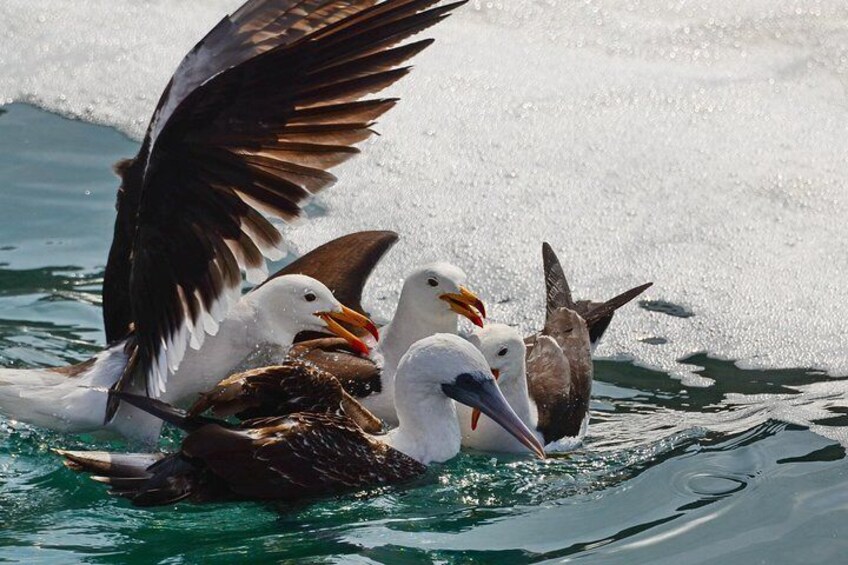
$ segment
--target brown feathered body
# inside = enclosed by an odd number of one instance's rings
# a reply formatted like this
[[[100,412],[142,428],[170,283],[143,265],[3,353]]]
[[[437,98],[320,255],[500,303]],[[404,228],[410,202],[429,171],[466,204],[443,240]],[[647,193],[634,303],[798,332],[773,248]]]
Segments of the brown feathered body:
[[[95,479],[111,486],[113,494],[124,497],[141,506],[161,505],[183,500],[198,502],[241,499],[290,501],[360,488],[398,483],[414,479],[427,471],[425,466],[366,433],[358,422],[373,425],[374,417],[347,395],[334,377],[302,363],[290,363],[234,375],[200,399],[188,414],[153,399],[123,395],[123,399],[189,431],[179,451],[153,463],[141,456],[118,456],[81,452],[62,452],[72,469],[94,473]],[[254,416],[276,411],[280,415],[250,419],[235,425],[201,416],[207,409],[221,415]]]
[[[233,416],[243,421],[259,418],[280,416],[302,412],[309,413],[342,413],[348,416],[361,428],[371,434],[382,432],[382,422],[346,392],[336,377],[312,364],[296,358],[288,358],[283,365],[264,367],[236,374],[222,381],[212,390],[203,394],[188,411],[189,417],[197,417],[208,411],[219,417]]]
[[[546,444],[566,438],[579,436],[588,414],[593,378],[592,352],[611,322],[614,312],[650,287],[652,283],[641,285],[604,302],[574,301],[569,284],[559,261],[551,246],[546,243],[542,245],[546,287],[546,318],[543,330],[526,338],[526,367],[529,395],[537,407],[538,415],[537,429],[543,436]]]

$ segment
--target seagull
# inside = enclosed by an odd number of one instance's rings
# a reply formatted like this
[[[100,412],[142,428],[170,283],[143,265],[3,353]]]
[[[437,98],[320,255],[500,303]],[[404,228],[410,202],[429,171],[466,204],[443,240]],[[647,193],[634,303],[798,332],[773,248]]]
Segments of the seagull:
[[[175,379],[161,397],[166,398],[183,398],[188,390],[207,390],[216,384],[215,375],[230,370],[267,339],[275,344],[290,343],[300,331],[330,331],[348,341],[355,350],[366,353],[368,346],[340,324],[347,323],[368,329],[377,334],[374,324],[367,318],[341,304],[323,284],[303,275],[287,275],[278,278],[238,303],[231,314],[222,324],[226,335],[241,337],[224,341],[217,337],[209,337],[203,351],[187,350],[183,370],[192,370],[193,380]],[[10,418],[42,427],[69,433],[93,432],[103,429],[146,443],[153,443],[159,435],[162,422],[131,406],[121,405],[114,419],[104,426],[103,421],[110,395],[110,387],[121,374],[128,361],[125,345],[120,344],[108,349],[74,369],[73,375],[66,370],[44,369],[6,370],[0,373],[0,405]],[[147,391],[139,385],[134,389],[141,395]]]
[[[490,324],[468,337],[483,353],[510,404],[525,424],[533,429],[548,451],[569,451],[580,444],[588,426],[589,406],[593,376],[592,353],[609,325],[614,312],[650,287],[652,283],[643,284],[604,302],[582,301],[575,303],[559,260],[549,244],[543,242],[543,258],[547,291],[545,327],[538,333],[523,339],[517,329],[501,324]],[[521,452],[527,450],[484,420],[480,421],[480,412],[460,409],[460,418],[464,445],[484,451]]]
[[[431,463],[440,463],[455,457],[460,452],[460,433],[454,401],[475,407],[500,424],[540,458],[545,458],[542,446],[511,409],[501,393],[482,355],[470,343],[453,334],[438,334],[416,342],[399,362],[396,378],[399,426],[384,436],[367,435],[353,420],[337,409],[343,397],[336,395],[333,411],[298,412],[282,416],[249,420],[237,425],[185,413],[155,399],[121,394],[123,399],[188,431],[179,451],[166,457],[61,451],[71,469],[93,473],[96,480],[110,485],[114,494],[130,499],[137,506],[168,505],[184,499],[195,502],[241,499],[290,501],[366,487],[405,482],[421,476]]]
[[[298,274],[309,276],[325,284],[339,301],[364,315],[369,315],[361,304],[364,287],[371,274],[384,255],[392,248],[399,238],[396,232],[386,230],[380,231],[375,230],[351,233],[332,240],[312,250],[296,259],[269,277],[263,284],[268,284],[279,276]],[[297,342],[327,335],[306,332],[296,337]],[[256,289],[263,287],[259,285]]]
[[[381,339],[367,359],[355,354],[347,342],[336,339],[317,339],[296,344],[290,351],[289,355],[312,363],[337,376],[345,388],[373,413],[391,425],[399,424],[395,408],[396,396],[394,378],[400,360],[412,345],[421,339],[440,333],[457,334],[459,317],[465,317],[477,326],[482,326],[486,313],[484,304],[466,285],[467,275],[459,268],[449,263],[440,262],[419,267],[406,276],[393,319],[380,330]]]
[[[230,363],[214,367],[210,360],[239,351],[241,334],[219,331],[221,323],[241,297],[242,271],[252,283],[266,278],[265,259],[281,259],[282,235],[267,217],[288,221],[300,216],[309,198],[337,180],[328,170],[358,153],[354,145],[373,135],[373,121],[397,104],[394,98],[365,98],[396,82],[410,71],[401,65],[433,42],[427,39],[404,44],[404,40],[444,19],[465,0],[436,7],[433,0],[331,0],[317,3],[306,0],[251,0],[223,19],[184,58],[162,94],[137,155],[114,166],[121,182],[117,197],[117,215],[103,283],[103,312],[108,348],[83,364],[58,369],[8,370],[0,372],[0,414],[60,430],[77,431],[104,428],[117,417],[120,396],[112,395],[106,408],[88,398],[104,390],[136,392],[158,397],[171,387],[176,395],[201,392],[206,383],[200,371],[216,371],[215,378],[228,374]],[[274,342],[278,321],[249,328],[257,342]],[[176,376],[185,356],[202,347],[207,336],[216,336],[215,353],[194,355]],[[111,427],[121,433],[135,433],[131,422]],[[284,317],[287,312],[268,308],[262,315]],[[265,306],[256,296],[242,306]],[[244,325],[238,320],[228,326],[240,330]]]

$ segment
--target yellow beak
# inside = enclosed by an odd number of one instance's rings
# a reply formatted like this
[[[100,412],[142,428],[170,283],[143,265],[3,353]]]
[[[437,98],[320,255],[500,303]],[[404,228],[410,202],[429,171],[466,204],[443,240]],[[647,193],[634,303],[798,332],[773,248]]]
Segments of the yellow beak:
[[[369,354],[369,349],[367,345],[356,336],[341,325],[340,322],[349,324],[356,327],[364,328],[379,341],[379,334],[376,325],[367,317],[345,306],[341,306],[341,311],[318,312],[315,315],[323,320],[330,332],[344,339],[358,352],[364,355]]]
[[[467,318],[473,323],[479,327],[483,327],[483,320],[486,316],[485,306],[481,300],[472,292],[464,287],[460,287],[460,293],[447,293],[440,296],[440,299],[445,300],[453,311]]]

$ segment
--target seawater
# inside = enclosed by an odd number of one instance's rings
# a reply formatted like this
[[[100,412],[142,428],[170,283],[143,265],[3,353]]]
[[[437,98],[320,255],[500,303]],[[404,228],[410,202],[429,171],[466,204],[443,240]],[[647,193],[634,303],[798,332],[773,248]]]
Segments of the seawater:
[[[400,97],[400,103],[374,126],[381,135],[362,144],[362,155],[333,170],[341,182],[317,198],[328,213],[290,229],[287,238],[299,252],[354,230],[393,229],[403,236],[374,275],[366,295],[376,314],[389,315],[409,266],[439,259],[462,264],[491,298],[491,315],[528,331],[541,323],[544,293],[539,270],[541,240],[557,249],[578,296],[610,296],[650,279],[656,283],[645,298],[679,305],[696,314],[691,320],[631,309],[621,311],[598,352],[658,368],[694,386],[708,384],[695,367],[677,361],[702,350],[749,368],[813,367],[837,376],[848,374],[848,289],[843,281],[848,269],[848,190],[846,79],[848,75],[848,2],[838,0],[474,0],[422,35],[437,41],[413,60],[414,70],[382,95]],[[90,122],[111,125],[140,140],[163,88],[185,53],[242,0],[3,0],[0,4],[0,101],[26,102]]]
[[[561,562],[573,559],[605,563],[840,563],[848,552],[848,470],[844,448],[848,415],[844,400],[845,380],[802,369],[761,371],[738,369],[733,363],[698,355],[681,360],[681,365],[716,384],[706,388],[687,388],[668,374],[622,362],[597,361],[591,424],[584,448],[545,461],[467,452],[446,464],[433,466],[424,479],[409,485],[369,490],[287,506],[250,503],[141,509],[109,496],[102,486],[64,468],[52,448],[131,448],[119,442],[104,443],[88,437],[67,437],[0,419],[0,562],[45,563],[231,563],[235,561],[357,563],[516,563]],[[138,144],[111,129],[69,120],[23,105],[10,105],[0,113],[0,365],[14,367],[51,365],[82,360],[101,347],[100,284],[111,233],[116,178],[109,171],[114,160],[134,154]],[[180,436],[171,430],[159,446],[166,450],[175,447]],[[650,313],[631,305],[634,320]],[[693,324],[698,314],[678,321]]]

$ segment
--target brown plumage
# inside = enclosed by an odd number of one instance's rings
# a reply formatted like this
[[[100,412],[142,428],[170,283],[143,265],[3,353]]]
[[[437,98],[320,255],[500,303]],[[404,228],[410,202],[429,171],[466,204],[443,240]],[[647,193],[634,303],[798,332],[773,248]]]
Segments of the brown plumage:
[[[310,276],[324,283],[340,301],[363,314],[367,314],[361,304],[363,289],[372,272],[382,258],[397,241],[399,235],[390,231],[371,231],[354,233],[338,238],[319,247],[296,260],[273,275],[269,280],[282,275],[299,274]],[[361,356],[343,339],[312,332],[302,332],[297,337],[288,355],[288,359],[304,361],[333,375],[351,395],[360,398],[381,390],[380,369],[371,359]]]
[[[325,284],[342,304],[367,315],[361,304],[363,290],[366,283],[377,264],[398,240],[398,234],[392,231],[362,231],[343,236],[324,244],[304,255],[269,277],[268,281],[284,275],[299,274],[309,276]]]
[[[242,499],[290,501],[354,489],[409,481],[424,474],[426,466],[368,435],[349,414],[345,396],[334,377],[301,365],[271,367],[231,377],[206,396],[187,414],[157,400],[120,393],[122,399],[187,431],[179,451],[169,456],[154,456],[153,462],[144,456],[62,451],[69,469],[94,473],[93,479],[110,485],[112,494],[128,498],[137,506],[167,505],[182,500],[200,502]],[[237,411],[246,416],[279,409],[284,415],[249,419],[236,425],[203,417],[200,413],[208,409],[219,410],[225,414]]]
[[[301,412],[312,413],[343,413],[368,433],[378,433],[382,431],[382,422],[350,396],[335,377],[313,365],[298,359],[288,359],[283,365],[259,368],[230,376],[222,381],[212,390],[202,395],[188,411],[189,417],[196,417],[210,410],[218,417],[236,416],[240,420],[280,416]]]
[[[335,376],[347,392],[358,398],[362,398],[374,393],[379,393],[382,389],[380,367],[370,359],[358,355],[345,340],[337,338],[319,338],[298,343],[292,346],[288,354],[289,358],[302,360],[310,363]]]
[[[593,377],[592,349],[606,330],[616,310],[646,290],[652,283],[640,285],[605,302],[574,301],[569,285],[559,261],[549,244],[543,242],[543,256],[546,286],[546,320],[542,331],[526,338],[528,391],[538,410],[537,430],[543,435],[546,444],[567,437],[577,436],[588,411]]]
[[[124,390],[136,376],[145,379],[149,393],[164,383],[151,382],[154,367],[161,382],[164,356],[183,349],[169,342],[190,339],[192,332],[204,331],[203,319],[210,314],[219,320],[239,294],[242,268],[252,273],[264,266],[263,256],[275,257],[282,237],[262,214],[288,220],[300,215],[303,201],[336,181],[327,170],[359,152],[353,145],[372,135],[373,121],[396,104],[394,99],[361,99],[392,84],[408,72],[408,67],[398,67],[431,43],[431,39],[398,46],[403,40],[438,22],[463,1],[434,8],[435,0],[387,0],[377,5],[371,0],[250,0],[231,16],[225,18],[185,57],[163,93],[137,156],[115,166],[122,179],[117,201],[117,218],[104,281],[104,318],[108,342],[127,338],[131,363],[114,390]],[[112,401],[107,419],[118,406]],[[180,359],[167,359],[167,365],[176,365]]]

